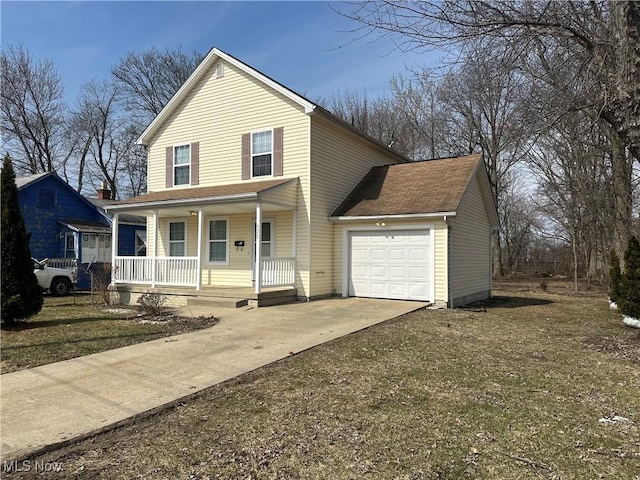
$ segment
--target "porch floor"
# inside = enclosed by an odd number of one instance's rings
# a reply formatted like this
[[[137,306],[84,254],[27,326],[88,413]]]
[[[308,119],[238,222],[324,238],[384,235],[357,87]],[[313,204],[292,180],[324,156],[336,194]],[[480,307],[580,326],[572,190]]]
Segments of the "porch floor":
[[[226,286],[204,287],[199,291],[191,287],[173,287],[161,286],[153,288],[145,285],[117,284],[110,289],[118,294],[120,304],[134,304],[141,295],[151,293],[156,293],[166,297],[168,306],[181,306],[194,304],[209,304],[213,305],[217,303],[222,305],[240,307],[248,304],[255,306],[266,306],[292,302],[297,300],[297,289],[293,287],[264,287],[258,295],[253,287]]]

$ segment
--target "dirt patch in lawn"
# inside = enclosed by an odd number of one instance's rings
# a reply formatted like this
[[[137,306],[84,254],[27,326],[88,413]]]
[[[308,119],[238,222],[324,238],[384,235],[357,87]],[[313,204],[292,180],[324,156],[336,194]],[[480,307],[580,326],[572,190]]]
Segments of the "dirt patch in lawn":
[[[576,479],[595,478],[637,478],[640,474],[640,370],[634,360],[592,347],[596,342],[624,338],[630,331],[602,297],[502,290],[495,302],[466,309],[418,311],[300,353],[206,390],[147,416],[136,417],[118,428],[28,460],[61,467],[59,472],[5,472],[6,478],[91,479],[177,479],[249,478],[378,479],[540,478]]]

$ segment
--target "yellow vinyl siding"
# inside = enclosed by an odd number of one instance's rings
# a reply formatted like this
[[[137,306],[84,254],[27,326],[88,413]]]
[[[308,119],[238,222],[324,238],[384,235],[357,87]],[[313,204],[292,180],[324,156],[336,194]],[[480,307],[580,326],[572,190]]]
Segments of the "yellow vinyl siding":
[[[335,250],[335,244],[342,241],[342,232],[340,226],[330,223],[327,219],[372,167],[400,162],[398,157],[325,118],[319,115],[312,117],[311,130],[311,179],[310,249],[312,253],[310,269],[310,296],[320,296],[341,293],[342,257],[339,251]],[[341,266],[336,270],[336,264]]]
[[[443,220],[435,222],[433,241],[435,242],[434,253],[434,290],[434,303],[437,305],[444,305],[448,303],[448,284],[449,280],[448,263],[448,226]]]
[[[309,162],[310,150],[309,141],[310,119],[302,107],[231,64],[225,63],[224,77],[216,78],[214,65],[193,88],[190,93],[165,121],[151,140],[148,155],[148,192],[166,190],[166,147],[199,141],[199,187],[243,182],[241,160],[241,134],[279,127],[283,127],[283,177],[288,178],[299,178],[298,184],[275,192],[267,200],[288,203],[292,200],[299,202],[297,225],[297,267],[299,274],[296,287],[300,296],[307,296],[309,277],[309,218],[306,210],[309,204]],[[229,282],[251,277],[249,272],[228,275]],[[268,215],[268,204],[264,205],[265,210]]]
[[[165,148],[171,146],[199,142],[199,186],[217,185],[241,182],[241,134],[279,127],[283,127],[283,173],[285,177],[296,177],[307,174],[309,130],[309,119],[302,107],[230,64],[226,64],[224,77],[216,78],[214,65],[192,89],[189,94],[160,127],[150,143],[148,169],[148,192],[166,190]]]
[[[232,286],[251,286],[252,251],[254,214],[244,214],[227,216],[204,216],[202,243],[202,287],[227,285]],[[270,212],[267,208],[263,214],[263,220],[272,220],[275,237],[275,255],[282,257],[291,257],[293,245],[293,211]],[[208,249],[209,221],[213,219],[226,219],[228,223],[228,236],[229,265],[213,264],[208,262]],[[169,223],[183,221],[187,222],[186,237],[186,256],[197,256],[198,232],[197,216],[177,218],[159,218],[159,256],[165,256],[165,244],[168,250],[168,241]],[[235,240],[244,240],[245,246],[240,248],[233,245]],[[153,230],[153,222],[151,218],[149,222],[151,233]],[[153,243],[153,232],[148,240]]]
[[[491,285],[491,257],[490,238],[491,230],[485,205],[476,174],[471,181],[462,199],[456,215],[450,222],[452,228],[451,233],[451,296],[455,306],[465,300],[472,301],[473,297],[490,291]]]

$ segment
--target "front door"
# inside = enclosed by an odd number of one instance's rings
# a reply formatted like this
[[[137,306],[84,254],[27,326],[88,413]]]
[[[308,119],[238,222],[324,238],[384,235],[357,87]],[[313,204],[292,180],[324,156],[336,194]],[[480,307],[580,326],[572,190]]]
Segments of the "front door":
[[[273,220],[268,219],[262,221],[261,238],[261,254],[263,258],[275,255],[275,250]],[[254,220],[252,234],[252,246],[251,279],[253,283],[255,280],[255,257],[256,253],[255,242],[256,225]]]

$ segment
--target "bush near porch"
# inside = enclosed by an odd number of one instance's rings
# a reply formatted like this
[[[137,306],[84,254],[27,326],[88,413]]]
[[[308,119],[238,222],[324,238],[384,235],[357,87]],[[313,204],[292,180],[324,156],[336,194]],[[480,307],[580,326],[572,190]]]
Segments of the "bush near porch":
[[[538,281],[514,281],[489,304],[466,309],[418,311],[290,357],[174,403],[162,411],[132,420],[128,425],[47,454],[37,460],[61,462],[65,478],[153,479],[194,478],[372,478],[376,479],[465,478],[638,478],[640,471],[640,337],[637,330],[623,327],[617,314],[609,310],[605,289],[573,296],[570,284],[550,280],[543,292]],[[60,473],[19,473],[11,478],[59,478]]]

